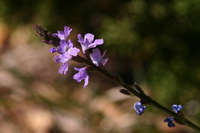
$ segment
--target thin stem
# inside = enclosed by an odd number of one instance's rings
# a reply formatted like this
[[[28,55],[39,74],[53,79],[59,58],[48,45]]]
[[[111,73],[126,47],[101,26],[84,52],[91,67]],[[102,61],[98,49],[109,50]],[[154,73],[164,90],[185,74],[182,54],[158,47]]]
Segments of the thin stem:
[[[98,67],[88,60],[80,56],[76,56],[79,57],[75,59],[79,59],[78,60],[85,63],[89,65],[90,66],[91,66],[97,70],[97,71],[102,73],[106,76],[111,79],[118,84],[122,85],[122,86],[131,92],[135,95],[139,97],[141,97],[141,94],[136,90],[127,84],[125,83],[117,77],[112,75],[104,69],[103,69],[100,67]]]
[[[97,71],[103,74],[109,78],[122,86],[132,93],[136,96],[140,98],[140,99],[145,101],[161,110],[166,113],[174,117],[175,119],[178,123],[186,125],[190,127],[199,131],[200,131],[200,127],[189,120],[182,115],[177,114],[165,107],[160,104],[156,101],[151,98],[151,97],[146,95],[142,90],[142,88],[138,85],[135,84],[136,89],[129,85],[124,82],[118,78],[119,77],[114,76],[104,69],[105,68],[98,67],[89,61],[83,58],[84,57],[79,57],[82,61],[96,69]]]

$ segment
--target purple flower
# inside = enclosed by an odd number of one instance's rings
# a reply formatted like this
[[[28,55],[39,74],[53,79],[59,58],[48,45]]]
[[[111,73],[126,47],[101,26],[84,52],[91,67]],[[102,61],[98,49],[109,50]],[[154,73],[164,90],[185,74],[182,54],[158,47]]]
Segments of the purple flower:
[[[143,106],[141,102],[136,102],[134,105],[134,109],[138,115],[142,115],[142,114],[144,111],[146,107],[147,106]]]
[[[168,127],[175,127],[175,124],[173,123],[174,119],[173,117],[168,117],[163,121],[168,123]]]
[[[174,104],[173,103],[172,108],[175,113],[177,113],[182,110],[182,105],[178,105]]]
[[[86,71],[87,67],[84,67],[80,68],[74,67],[75,70],[79,72],[77,73],[73,76],[73,80],[74,78],[77,82],[81,82],[83,79],[85,83],[84,84],[84,89],[88,84],[89,77]]]
[[[72,30],[70,27],[66,26],[64,26],[64,31],[57,31],[57,33],[54,33],[53,36],[57,37],[61,40],[66,40],[67,38],[70,34],[70,33]]]
[[[94,50],[93,48],[91,55],[90,53],[90,57],[93,63],[97,66],[103,66],[107,63],[108,59],[108,58],[103,59],[103,58],[105,55],[106,51],[105,50],[102,56],[101,53],[99,49],[100,48],[95,48]]]
[[[94,35],[90,33],[86,33],[88,34],[85,34],[84,39],[81,34],[78,34],[78,41],[81,45],[83,53],[85,53],[86,50],[91,48],[95,48],[96,46],[101,45],[105,42],[104,41],[103,39],[95,39],[94,41]]]

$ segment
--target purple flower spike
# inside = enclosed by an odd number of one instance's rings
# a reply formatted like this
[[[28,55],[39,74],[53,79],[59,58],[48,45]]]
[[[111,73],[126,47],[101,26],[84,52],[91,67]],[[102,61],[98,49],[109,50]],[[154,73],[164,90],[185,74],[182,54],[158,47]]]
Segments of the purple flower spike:
[[[57,31],[57,33],[52,34],[55,36],[56,36],[61,40],[66,40],[67,38],[70,34],[70,33],[72,30],[70,27],[66,26],[64,26],[64,31]]]
[[[78,34],[78,41],[81,45],[83,53],[85,53],[85,51],[91,48],[95,48],[96,46],[101,45],[105,42],[104,41],[103,39],[95,39],[94,41],[94,35],[90,33],[86,33],[88,34],[85,34],[84,39],[81,34]]]
[[[84,84],[84,89],[88,84],[89,77],[86,71],[87,67],[80,68],[74,67],[75,70],[79,72],[77,73],[73,76],[73,80],[74,78],[77,82],[81,82],[83,79],[85,83]]]
[[[174,104],[173,103],[172,108],[175,113],[179,113],[182,109],[182,105],[178,105]]]
[[[101,53],[99,49],[100,48],[95,48],[94,50],[93,48],[91,55],[90,53],[90,57],[93,63],[97,66],[103,66],[108,62],[108,58],[103,59],[103,58],[105,55],[106,51],[105,50],[102,56]]]
[[[143,106],[141,102],[136,102],[134,105],[134,109],[138,115],[142,115],[142,114],[144,111],[146,107],[147,106]]]
[[[163,121],[168,123],[168,127],[175,127],[175,124],[173,123],[174,119],[173,117],[168,117]]]

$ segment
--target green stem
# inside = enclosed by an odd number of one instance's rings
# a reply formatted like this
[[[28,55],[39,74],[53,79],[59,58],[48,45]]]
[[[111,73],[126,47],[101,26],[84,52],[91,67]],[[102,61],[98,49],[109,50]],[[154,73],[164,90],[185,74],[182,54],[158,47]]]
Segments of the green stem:
[[[104,69],[100,67],[98,67],[89,61],[83,58],[84,57],[79,57],[82,61],[96,69],[97,71],[103,74],[109,78],[122,86],[132,93],[136,96],[154,106],[166,113],[174,117],[175,119],[178,123],[186,125],[190,127],[199,131],[200,131],[200,127],[189,120],[182,115],[177,114],[165,107],[160,104],[156,101],[154,100],[149,96],[148,96],[142,91],[144,93],[140,93],[142,92],[137,90],[136,89],[129,85],[124,82],[117,77],[112,75],[107,71]],[[137,85],[140,89],[141,87]]]

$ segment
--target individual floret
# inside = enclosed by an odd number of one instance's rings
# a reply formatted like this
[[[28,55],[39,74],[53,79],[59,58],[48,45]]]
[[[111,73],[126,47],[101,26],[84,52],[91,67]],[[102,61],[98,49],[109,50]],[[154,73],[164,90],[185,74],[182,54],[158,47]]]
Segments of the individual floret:
[[[179,113],[182,109],[182,105],[173,104],[172,107],[172,108],[175,113]]]
[[[83,79],[84,81],[84,89],[88,84],[89,77],[86,71],[87,67],[84,67],[80,68],[74,67],[75,70],[78,71],[73,77],[73,79],[74,79],[78,82],[80,83]]]
[[[104,57],[106,52],[105,50],[102,56],[101,53],[99,49],[100,48],[95,48],[94,50],[93,48],[91,55],[90,53],[90,58],[93,63],[97,66],[103,66],[107,63],[108,59],[109,58],[105,58],[104,60]]]
[[[173,123],[174,119],[173,117],[168,117],[163,121],[168,123],[168,127],[175,127],[175,124]]]
[[[136,102],[134,105],[134,109],[138,115],[142,115],[146,107],[147,106],[143,106],[141,102]]]
[[[78,41],[81,45],[83,53],[85,54],[86,50],[91,49],[89,48],[94,48],[99,45],[101,45],[105,42],[104,41],[103,39],[95,39],[94,41],[94,35],[90,33],[86,33],[88,34],[85,34],[84,39],[81,34],[78,34]]]

